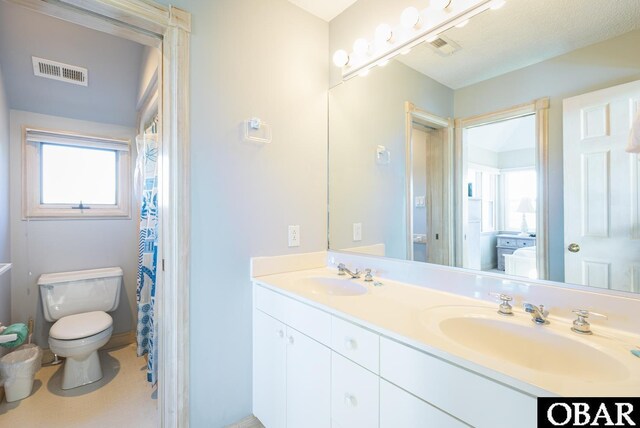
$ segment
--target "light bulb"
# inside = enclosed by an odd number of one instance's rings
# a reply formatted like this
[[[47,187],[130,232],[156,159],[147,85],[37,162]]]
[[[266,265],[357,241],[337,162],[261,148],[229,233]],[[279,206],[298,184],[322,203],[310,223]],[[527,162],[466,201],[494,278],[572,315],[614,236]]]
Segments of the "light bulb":
[[[367,40],[363,38],[359,38],[354,42],[353,46],[353,50],[357,55],[362,56],[366,55],[368,53],[369,49],[369,44]]]
[[[338,67],[343,67],[347,65],[349,61],[349,56],[347,52],[343,50],[339,50],[335,52],[333,56],[333,60],[334,64]]]
[[[430,3],[430,5],[437,9],[442,10],[448,7],[451,2],[451,0],[431,0]]]
[[[506,1],[504,0],[494,0],[491,4],[490,8],[493,10],[495,10],[499,9],[505,5]]]
[[[418,26],[420,19],[420,14],[418,10],[414,7],[408,7],[402,12],[401,17],[401,24],[404,28],[409,29],[413,28]]]
[[[465,20],[454,26],[457,28],[462,28],[466,26],[469,22],[469,19]]]
[[[382,23],[376,29],[375,33],[376,41],[380,44],[391,42],[392,36],[393,38],[393,33],[391,28],[388,24]]]

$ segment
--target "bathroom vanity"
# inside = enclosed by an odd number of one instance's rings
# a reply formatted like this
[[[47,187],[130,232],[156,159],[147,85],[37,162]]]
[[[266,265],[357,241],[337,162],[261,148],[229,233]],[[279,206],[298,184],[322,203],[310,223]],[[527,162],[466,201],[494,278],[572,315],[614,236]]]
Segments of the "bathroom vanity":
[[[609,320],[615,329],[595,321],[592,335],[580,335],[571,331],[572,321],[569,303],[579,301],[591,309],[588,292],[545,286],[541,280],[534,283],[474,274],[463,270],[411,264],[372,257],[329,253],[329,267],[319,254],[303,262],[293,257],[254,259],[252,270],[254,298],[254,334],[253,411],[266,427],[404,427],[423,426],[446,427],[535,427],[537,396],[640,396],[640,363],[630,352],[638,341],[623,322],[637,308],[638,301],[612,295],[610,303],[600,298],[600,305],[618,308]],[[539,303],[539,298],[545,298],[551,313],[549,325],[536,325],[520,307],[524,299]],[[337,275],[336,259],[353,267],[371,267],[377,272],[373,282]],[[509,293],[514,297],[513,316],[502,316],[497,313],[499,303],[488,292]]]

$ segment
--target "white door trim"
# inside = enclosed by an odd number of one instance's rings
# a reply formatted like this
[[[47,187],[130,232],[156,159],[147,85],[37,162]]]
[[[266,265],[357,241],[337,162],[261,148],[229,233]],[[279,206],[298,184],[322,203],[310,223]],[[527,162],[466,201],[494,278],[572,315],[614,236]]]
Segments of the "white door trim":
[[[412,137],[413,121],[416,120],[436,129],[446,129],[445,138],[445,153],[443,153],[443,177],[451,177],[451,168],[453,153],[453,119],[441,117],[421,109],[411,102],[405,101],[405,170],[406,230],[406,259],[412,261],[414,256],[413,251],[413,187],[411,183],[413,175],[413,150]],[[446,246],[445,265],[454,266],[453,233],[451,222],[447,222],[442,229],[442,239]],[[453,195],[453,179],[444,184],[443,193],[446,197],[443,201],[443,218],[451,220],[453,211],[453,198],[448,195]]]
[[[536,229],[537,263],[538,279],[548,279],[548,270],[549,264],[548,255],[548,167],[549,121],[548,117],[549,105],[549,98],[545,97],[523,104],[497,111],[455,120],[455,160],[454,177],[456,208],[456,222],[455,253],[456,266],[463,266],[463,248],[466,200],[462,186],[464,180],[462,168],[464,160],[463,145],[464,129],[494,122],[531,114],[536,114],[536,157],[537,187],[537,222]]]
[[[189,49],[191,16],[188,12],[174,7],[161,5],[150,0],[61,0],[51,3],[44,0],[8,0],[12,2],[41,13],[151,46],[161,48],[163,53],[160,79],[161,101],[159,108],[162,120],[161,157],[158,188],[161,220],[160,227],[160,249],[159,258],[164,270],[158,279],[159,287],[157,319],[159,332],[158,395],[161,427],[189,427],[189,278],[190,218],[189,179],[190,175],[189,94]]]

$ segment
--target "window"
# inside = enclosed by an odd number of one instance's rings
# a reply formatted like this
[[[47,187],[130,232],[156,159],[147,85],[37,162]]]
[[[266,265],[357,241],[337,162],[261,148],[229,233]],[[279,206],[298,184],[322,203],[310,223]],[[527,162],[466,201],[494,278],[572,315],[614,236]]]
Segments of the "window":
[[[537,184],[536,172],[534,168],[525,170],[503,171],[504,181],[504,192],[505,198],[504,202],[505,214],[505,228],[509,231],[520,231],[522,222],[523,213],[518,210],[522,202],[527,199],[531,202],[532,207],[535,209],[536,205],[537,191]],[[526,212],[525,216],[529,232],[535,232],[536,228],[536,212]]]
[[[468,198],[479,199],[481,202],[480,212],[481,232],[492,232],[496,230],[496,222],[497,224],[496,211],[497,177],[498,173],[493,168],[476,165],[469,168],[467,180],[468,184]]]
[[[129,141],[77,135],[30,129],[25,132],[24,184],[25,210],[24,217],[29,218],[85,218],[108,217],[129,217],[130,195]]]

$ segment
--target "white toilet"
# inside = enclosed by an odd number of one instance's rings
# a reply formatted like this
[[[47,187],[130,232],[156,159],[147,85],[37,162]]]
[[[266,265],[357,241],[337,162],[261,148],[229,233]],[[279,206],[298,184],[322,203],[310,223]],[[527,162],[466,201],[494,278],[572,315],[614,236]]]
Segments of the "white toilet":
[[[45,319],[51,322],[55,321],[49,332],[49,347],[52,352],[66,358],[61,389],[69,389],[88,384],[101,379],[103,375],[97,350],[109,341],[113,328],[113,319],[106,313],[114,310],[118,307],[123,271],[118,267],[46,274],[41,275],[37,282],[40,287]]]

